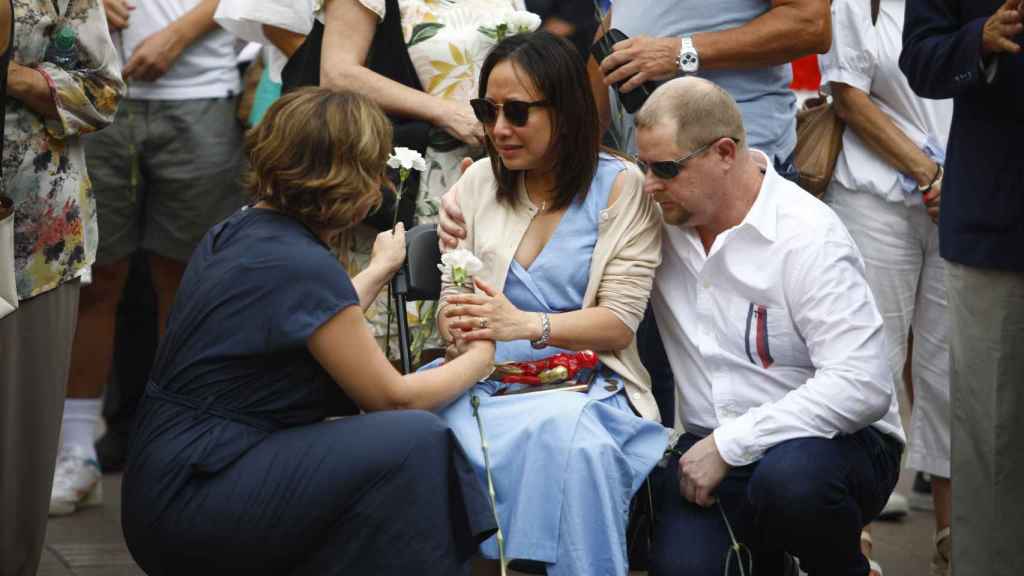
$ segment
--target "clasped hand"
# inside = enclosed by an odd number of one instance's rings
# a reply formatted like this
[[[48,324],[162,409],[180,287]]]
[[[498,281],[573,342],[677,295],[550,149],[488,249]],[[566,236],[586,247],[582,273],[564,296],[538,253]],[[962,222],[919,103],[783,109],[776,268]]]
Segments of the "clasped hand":
[[[151,82],[157,80],[167,73],[185,47],[185,42],[176,24],[172,24],[145,38],[136,46],[127,62],[123,67],[122,74],[125,79]]]
[[[610,86],[620,82],[625,82],[620,88],[621,92],[628,92],[651,80],[662,80],[679,74],[677,59],[680,51],[681,38],[659,38],[639,36],[616,43],[613,47],[613,52],[599,64],[604,77],[604,83]]]
[[[406,249],[405,230],[403,222],[398,222],[393,230],[380,232],[377,236],[373,245],[370,260],[371,264],[379,266],[389,279],[397,272],[404,262],[406,257]]]
[[[460,294],[449,296],[444,311],[444,316],[449,319],[448,327],[456,338],[469,341],[480,340],[506,341],[529,338],[531,314],[518,309],[501,293],[484,281],[477,278],[474,283],[484,294]]]
[[[1014,40],[1024,29],[1020,10],[1021,0],[1006,0],[1002,6],[985,22],[982,32],[982,55],[987,56],[1004,52],[1016,54],[1022,50],[1020,44]]]
[[[710,507],[715,501],[714,493],[729,471],[730,467],[721,456],[715,443],[713,435],[709,435],[696,443],[679,458],[678,465],[679,488],[681,495],[691,502],[703,507]]]
[[[942,184],[940,180],[934,184],[923,196],[923,201],[926,207],[927,211],[933,222],[938,223],[941,200],[941,188]]]
[[[135,10],[135,6],[126,0],[103,0],[108,25],[112,32],[124,29],[128,26],[131,12]]]

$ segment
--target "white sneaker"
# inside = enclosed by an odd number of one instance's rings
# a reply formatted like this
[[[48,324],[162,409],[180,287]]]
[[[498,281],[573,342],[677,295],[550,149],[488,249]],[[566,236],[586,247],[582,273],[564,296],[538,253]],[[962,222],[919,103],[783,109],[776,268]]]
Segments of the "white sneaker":
[[[910,508],[907,498],[901,494],[893,492],[889,497],[883,509],[878,516],[878,520],[895,520],[907,516],[909,512]]]
[[[101,473],[98,462],[85,448],[75,445],[67,445],[62,447],[57,460],[50,500],[49,516],[61,516],[70,514],[80,507],[102,505],[102,490]]]

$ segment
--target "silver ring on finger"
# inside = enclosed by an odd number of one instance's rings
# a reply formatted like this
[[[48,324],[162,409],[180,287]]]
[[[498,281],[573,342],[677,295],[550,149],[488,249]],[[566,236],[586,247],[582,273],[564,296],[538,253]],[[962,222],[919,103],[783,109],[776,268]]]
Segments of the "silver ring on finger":
[[[486,318],[480,318],[479,321],[479,328],[482,330],[487,328],[488,324],[488,319]]]

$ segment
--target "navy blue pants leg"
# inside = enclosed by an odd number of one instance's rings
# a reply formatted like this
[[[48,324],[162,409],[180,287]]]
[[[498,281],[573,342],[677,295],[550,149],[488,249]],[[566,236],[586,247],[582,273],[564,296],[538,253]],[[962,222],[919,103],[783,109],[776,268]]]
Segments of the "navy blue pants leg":
[[[673,459],[665,469],[657,469],[651,476],[652,487],[655,491],[656,522],[650,569],[650,576],[716,576],[725,574],[726,557],[731,541],[719,507],[703,508],[687,501],[679,492],[677,459]],[[715,493],[739,541],[751,548],[757,576],[775,576],[781,574],[783,558],[781,550],[756,549],[750,545],[756,535],[755,512],[747,496],[747,490],[755,466],[732,469]],[[701,438],[687,433],[680,439],[676,447],[683,454]],[[735,557],[728,576],[741,575]]]
[[[769,450],[759,462],[732,470],[716,493],[740,542],[751,548],[757,575],[766,576],[783,573],[783,550],[797,557],[808,576],[866,576],[869,567],[858,546],[861,528],[879,514],[897,481],[900,452],[899,444],[868,428],[855,434],[830,439],[806,438],[787,441]],[[688,502],[679,494],[676,463],[658,473],[657,519],[651,576],[700,576],[723,573],[730,540],[717,506],[705,509]],[[699,439],[687,434],[677,446],[683,453]],[[728,575],[739,574],[737,567]]]
[[[170,498],[160,494],[168,509],[151,514],[157,495],[143,492],[160,490],[160,476],[129,468],[137,477],[126,480],[125,536],[133,556],[149,575],[218,574],[317,576],[369,575],[394,576],[413,574],[448,576],[469,573],[469,561],[480,541],[493,533],[493,517],[474,473],[447,425],[434,414],[416,411],[374,413],[292,428],[274,433],[216,476],[195,479]]]
[[[664,347],[651,306],[648,304],[644,317],[637,330],[638,351],[642,362],[652,378],[652,391],[660,412],[662,424],[670,428],[674,426],[675,386],[673,374]]]

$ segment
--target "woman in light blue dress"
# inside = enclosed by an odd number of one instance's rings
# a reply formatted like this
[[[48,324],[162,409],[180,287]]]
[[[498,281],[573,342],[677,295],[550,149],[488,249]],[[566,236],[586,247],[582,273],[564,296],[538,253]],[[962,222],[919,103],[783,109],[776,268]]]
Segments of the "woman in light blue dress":
[[[485,479],[484,453],[473,405],[475,396],[485,433],[499,521],[504,533],[506,558],[544,563],[547,575],[622,575],[628,573],[625,531],[630,500],[665,450],[668,433],[660,424],[648,377],[638,359],[634,335],[647,301],[660,250],[660,217],[651,199],[642,192],[643,178],[632,164],[599,150],[597,112],[582,63],[570,43],[542,32],[511,37],[497,46],[482,66],[480,97],[472,105],[485,128],[489,157],[471,166],[453,190],[465,217],[466,237],[461,245],[482,259],[485,269],[476,275],[476,294],[459,294],[446,284],[438,326],[447,338],[495,339],[497,362],[538,360],[560,353],[593,349],[600,361],[597,376],[585,393],[562,391],[492,396],[500,387],[523,388],[485,379],[440,412],[458,436],[481,479]],[[481,547],[485,557],[499,557],[494,537]]]

